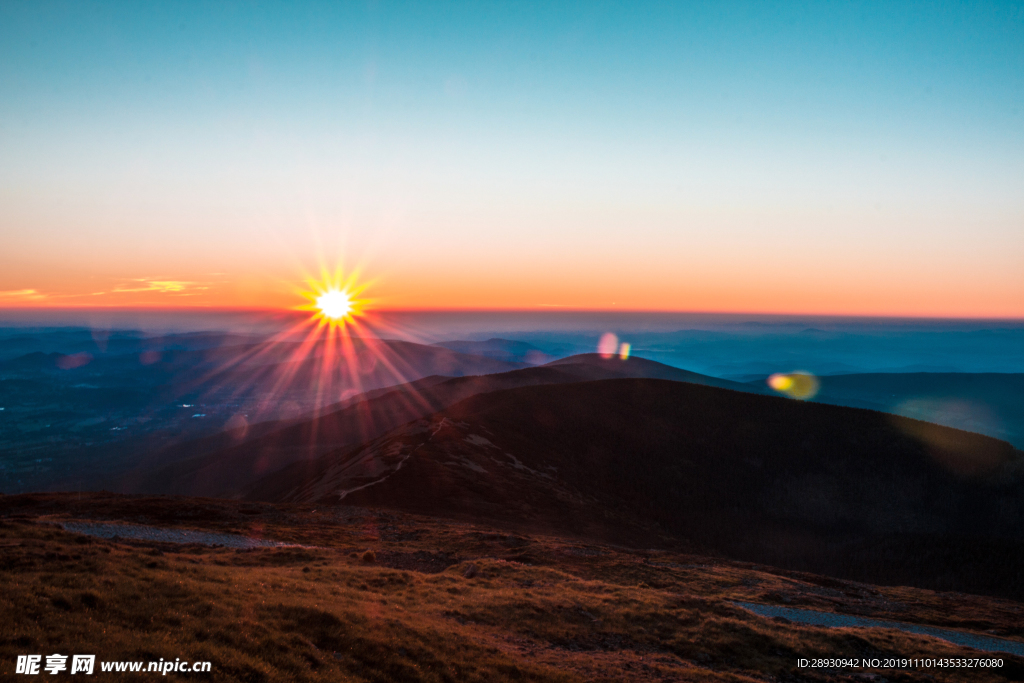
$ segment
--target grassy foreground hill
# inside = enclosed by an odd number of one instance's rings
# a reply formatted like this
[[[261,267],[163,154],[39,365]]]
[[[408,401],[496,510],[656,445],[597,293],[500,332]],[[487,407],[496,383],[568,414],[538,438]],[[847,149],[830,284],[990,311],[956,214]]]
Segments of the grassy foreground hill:
[[[180,659],[212,662],[212,672],[180,677],[208,681],[590,681],[1004,681],[1024,677],[1024,659],[1003,654],[1000,668],[811,669],[798,666],[798,658],[976,657],[989,655],[939,640],[888,629],[827,629],[760,617],[733,604],[740,601],[780,604],[948,627],[1024,641],[1024,612],[1019,602],[907,588],[886,588],[668,550],[633,549],[554,535],[510,533],[493,527],[362,508],[253,504],[219,500],[91,494],[38,494],[0,497],[0,620],[0,671],[11,676],[17,654],[92,653],[102,661]],[[145,524],[274,539],[308,546],[241,550],[122,539],[101,539],[64,531],[60,525],[76,521]],[[96,673],[95,680],[124,680],[124,674]]]

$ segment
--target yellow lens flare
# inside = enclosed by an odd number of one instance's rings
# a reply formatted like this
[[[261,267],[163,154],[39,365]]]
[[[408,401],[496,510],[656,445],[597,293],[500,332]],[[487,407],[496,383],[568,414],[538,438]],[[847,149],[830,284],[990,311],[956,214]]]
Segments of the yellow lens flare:
[[[797,371],[789,373],[775,373],[767,379],[768,386],[778,392],[799,400],[807,400],[813,398],[817,393],[820,387],[820,383],[817,377],[810,373],[801,371]]]

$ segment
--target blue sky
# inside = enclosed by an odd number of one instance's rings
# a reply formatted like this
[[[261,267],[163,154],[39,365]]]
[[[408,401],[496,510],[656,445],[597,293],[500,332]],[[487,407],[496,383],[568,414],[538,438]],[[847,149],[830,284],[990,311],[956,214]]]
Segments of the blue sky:
[[[223,302],[275,295],[269,281],[340,251],[380,274],[382,292],[398,305],[482,305],[465,290],[483,292],[499,306],[545,305],[844,313],[942,313],[927,301],[950,301],[948,315],[1024,313],[1024,3],[13,3],[0,5],[0,222],[0,292],[34,291],[55,301],[123,279],[159,278],[202,283]]]

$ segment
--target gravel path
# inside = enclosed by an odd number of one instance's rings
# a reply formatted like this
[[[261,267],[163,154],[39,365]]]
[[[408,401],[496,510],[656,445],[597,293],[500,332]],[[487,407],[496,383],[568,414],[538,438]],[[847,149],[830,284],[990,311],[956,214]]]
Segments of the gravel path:
[[[781,617],[792,621],[816,626],[839,627],[888,628],[917,634],[930,636],[983,651],[1008,653],[1024,657],[1024,643],[1000,638],[985,636],[959,631],[917,624],[867,618],[821,611],[744,602],[734,602],[733,604],[765,617]]]
[[[272,547],[306,547],[297,545],[232,534],[206,532],[130,524],[89,522],[65,522],[60,525],[67,531],[108,539],[118,538],[123,539],[165,542],[183,544],[198,544],[242,549]]]

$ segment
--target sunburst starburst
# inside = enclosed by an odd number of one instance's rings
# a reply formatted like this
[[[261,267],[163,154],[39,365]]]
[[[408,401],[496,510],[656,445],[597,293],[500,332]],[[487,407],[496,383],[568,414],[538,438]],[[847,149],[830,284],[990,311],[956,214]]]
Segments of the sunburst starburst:
[[[353,272],[346,277],[340,267],[331,272],[324,268],[319,279],[307,278],[305,282],[306,288],[299,293],[308,301],[297,309],[312,312],[318,326],[343,327],[362,315],[369,301],[360,297],[367,287],[358,282],[358,272]]]

